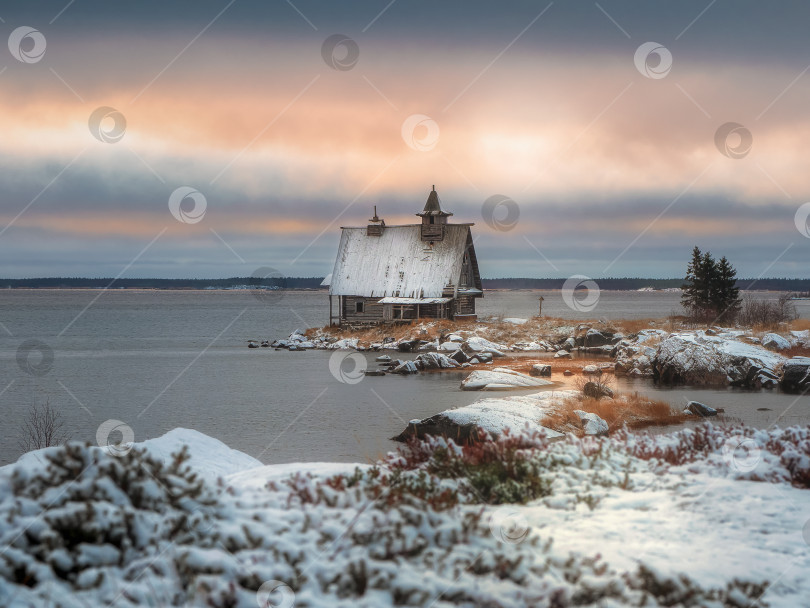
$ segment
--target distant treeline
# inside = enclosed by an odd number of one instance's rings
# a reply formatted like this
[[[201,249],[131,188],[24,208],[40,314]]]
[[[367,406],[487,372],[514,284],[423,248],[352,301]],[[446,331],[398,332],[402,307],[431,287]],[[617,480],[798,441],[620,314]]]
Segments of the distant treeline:
[[[100,288],[122,289],[229,289],[252,286],[294,289],[327,289],[320,286],[323,277],[280,277],[272,276],[267,278],[245,277],[236,277],[221,279],[187,279],[123,278],[114,280],[110,278],[52,278],[0,279],[0,288],[42,288],[59,289]],[[685,279],[613,278],[604,278],[595,280],[601,290],[635,290],[647,287],[656,289],[677,288],[683,285]],[[763,279],[739,279],[737,285],[741,289],[800,292],[810,292],[810,279],[767,278]],[[562,289],[565,279],[498,278],[481,280],[485,289]]]
[[[663,279],[637,278],[601,278],[595,280],[601,290],[635,290],[647,287],[651,287],[655,289],[679,288],[686,282],[683,278]],[[757,290],[803,292],[810,290],[810,279],[764,278],[762,279],[738,279],[737,286],[742,290],[750,289]],[[566,279],[503,278],[481,280],[485,289],[561,289]]]

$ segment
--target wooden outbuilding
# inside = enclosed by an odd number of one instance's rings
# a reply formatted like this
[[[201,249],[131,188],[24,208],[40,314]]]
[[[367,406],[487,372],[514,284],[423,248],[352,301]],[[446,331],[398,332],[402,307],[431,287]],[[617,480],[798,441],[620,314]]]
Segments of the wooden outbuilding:
[[[422,212],[415,214],[422,219],[419,224],[389,225],[375,213],[365,227],[343,227],[333,272],[323,282],[329,286],[330,310],[330,325],[335,324],[356,326],[403,322],[426,318],[464,320],[476,320],[475,299],[484,296],[471,231],[472,223],[450,224],[447,219],[453,214],[443,210],[435,186],[431,191]]]

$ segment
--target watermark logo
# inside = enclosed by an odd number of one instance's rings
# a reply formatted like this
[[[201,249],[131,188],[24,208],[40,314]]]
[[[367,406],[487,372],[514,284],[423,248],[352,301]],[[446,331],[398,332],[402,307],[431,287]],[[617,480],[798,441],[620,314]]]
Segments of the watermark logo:
[[[428,116],[423,114],[415,114],[410,116],[403,122],[401,130],[402,138],[409,147],[416,151],[425,152],[433,150],[437,145],[440,133],[438,124]]]
[[[634,62],[637,69],[643,76],[652,79],[661,79],[667,76],[672,68],[673,58],[671,53],[667,48],[660,44],[655,42],[646,42],[639,46],[634,55]]]
[[[598,303],[600,296],[600,290],[597,283],[592,279],[584,275],[573,275],[564,282],[562,289],[562,298],[565,304],[572,310],[579,312],[589,312],[595,309]]]
[[[355,67],[358,61],[360,52],[358,44],[350,37],[340,34],[335,34],[325,39],[322,45],[321,52],[322,57],[325,63],[331,68],[338,71],[348,71]]]
[[[281,272],[274,268],[270,267],[259,267],[250,277],[251,294],[264,304],[275,305],[284,297],[286,285],[286,278]]]
[[[190,224],[195,224],[201,221],[206,213],[207,201],[204,195],[194,188],[186,186],[181,186],[174,190],[170,196],[168,202],[168,207],[173,217],[181,223]],[[184,209],[182,204],[189,199],[192,203],[192,207]]]
[[[40,377],[49,373],[53,367],[54,359],[54,353],[50,346],[43,342],[35,339],[29,339],[20,344],[16,352],[16,360],[19,367],[24,373],[35,376]]]
[[[96,435],[97,444],[106,450],[109,455],[120,457],[127,455],[131,450],[133,446],[135,437],[133,429],[125,423],[119,420],[110,419],[104,422],[98,427]]]
[[[717,130],[714,137],[715,145],[719,152],[730,159],[741,159],[748,155],[751,149],[753,141],[752,135],[749,129],[738,123],[734,122],[727,122],[720,126]]]
[[[88,127],[92,135],[101,142],[111,144],[116,143],[122,139],[126,131],[127,122],[125,116],[120,112],[114,108],[107,106],[101,106],[94,111],[90,116],[88,122]]]
[[[26,26],[21,26],[12,31],[8,39],[8,47],[10,52],[14,58],[23,63],[33,64],[39,62],[43,57],[47,46],[45,36],[39,31],[32,27]]]
[[[530,529],[529,525],[525,517],[519,511],[508,508],[499,508],[494,511],[490,519],[490,530],[493,536],[501,542],[509,544],[520,544],[528,537]]]
[[[492,195],[483,202],[481,213],[484,221],[491,228],[499,231],[506,232],[511,230],[517,225],[520,215],[520,209],[518,204],[512,199],[503,195]]]
[[[331,356],[329,360],[329,368],[330,372],[335,379],[342,383],[353,385],[361,382],[364,378],[367,367],[367,360],[362,354],[355,352],[335,351]]]
[[[799,207],[795,215],[795,224],[798,231],[806,238],[810,238],[810,202],[807,202]]]
[[[740,437],[731,437],[724,442],[722,449],[722,456],[727,465],[739,472],[746,473],[753,471],[758,465],[761,459],[761,451],[758,445],[752,438]]]
[[[259,608],[293,608],[295,604],[295,594],[291,587],[282,581],[274,580],[263,582],[258,590],[256,596],[256,601]]]

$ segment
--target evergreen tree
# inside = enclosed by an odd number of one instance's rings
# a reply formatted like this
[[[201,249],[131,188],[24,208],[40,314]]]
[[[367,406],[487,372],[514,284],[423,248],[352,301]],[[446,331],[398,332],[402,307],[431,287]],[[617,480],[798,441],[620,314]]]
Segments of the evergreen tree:
[[[733,321],[738,315],[741,305],[741,300],[739,294],[739,289],[736,285],[736,271],[724,255],[717,264],[716,269],[716,282],[717,284],[715,301],[719,319]]]
[[[696,245],[693,250],[691,260],[687,268],[686,281],[683,287],[681,303],[693,320],[712,322],[717,321],[733,321],[739,312],[741,304],[739,290],[736,285],[736,271],[724,256],[717,262],[709,252],[702,253]]]
[[[686,283],[682,286],[683,291],[681,299],[681,304],[688,312],[691,317],[703,317],[709,301],[709,285],[707,280],[706,265],[705,257],[697,246],[695,246],[692,253],[692,258],[687,268]]]

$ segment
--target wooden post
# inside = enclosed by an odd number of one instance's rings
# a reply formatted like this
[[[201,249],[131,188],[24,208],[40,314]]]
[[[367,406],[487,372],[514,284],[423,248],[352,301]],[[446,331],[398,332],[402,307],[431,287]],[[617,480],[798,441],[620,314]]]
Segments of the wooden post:
[[[332,297],[330,293],[329,295],[329,326],[332,327],[333,321],[333,314],[332,301]]]
[[[541,295],[539,298],[539,314],[538,316],[542,317],[542,307],[544,299],[543,295],[542,297]]]

